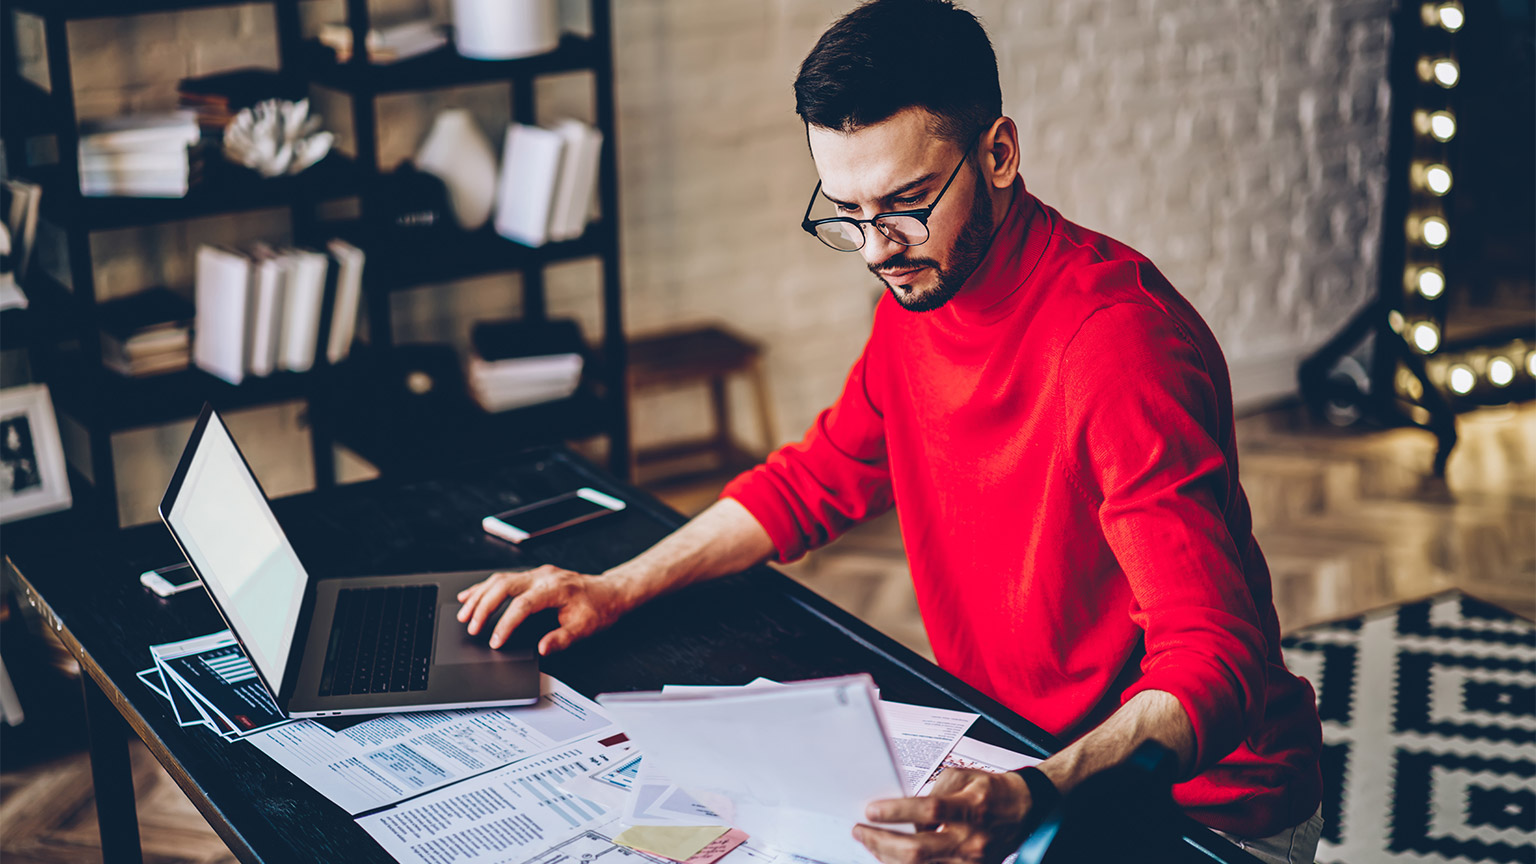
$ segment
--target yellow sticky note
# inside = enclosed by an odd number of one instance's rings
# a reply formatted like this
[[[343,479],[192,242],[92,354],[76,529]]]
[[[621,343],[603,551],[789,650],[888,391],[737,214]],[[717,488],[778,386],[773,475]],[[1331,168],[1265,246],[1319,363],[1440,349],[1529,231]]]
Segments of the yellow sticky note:
[[[724,826],[632,826],[615,838],[614,842],[637,850],[654,854],[681,862],[691,858],[729,830]]]

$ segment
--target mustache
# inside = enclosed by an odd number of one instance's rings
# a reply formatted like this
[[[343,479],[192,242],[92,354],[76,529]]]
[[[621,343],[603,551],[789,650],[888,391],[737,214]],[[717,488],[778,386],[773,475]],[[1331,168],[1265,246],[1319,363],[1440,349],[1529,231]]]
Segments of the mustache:
[[[934,269],[939,269],[938,262],[933,259],[897,254],[877,264],[867,265],[870,272],[880,278],[882,271],[899,270],[908,270],[923,267],[930,267]]]

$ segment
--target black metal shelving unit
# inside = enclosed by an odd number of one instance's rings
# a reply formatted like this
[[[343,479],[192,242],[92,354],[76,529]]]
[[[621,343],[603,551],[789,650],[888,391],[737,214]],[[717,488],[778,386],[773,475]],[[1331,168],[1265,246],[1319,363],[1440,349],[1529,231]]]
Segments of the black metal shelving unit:
[[[608,0],[591,0],[592,36],[564,36],[556,51],[510,62],[463,59],[450,47],[389,66],[370,65],[363,50],[341,64],[327,48],[301,37],[298,0],[272,0],[282,71],[294,79],[350,96],[356,142],[355,159],[334,153],[301,175],[269,180],[210,156],[199,184],[183,199],[88,198],[79,194],[77,154],[79,141],[66,31],[70,20],[232,5],[234,0],[14,0],[10,8],[35,14],[44,21],[51,90],[45,91],[20,76],[15,59],[14,16],[0,15],[0,82],[6,91],[3,133],[11,172],[43,184],[43,217],[65,232],[72,288],[37,274],[25,285],[31,304],[24,327],[8,316],[4,336],[51,344],[73,336],[79,351],[34,350],[38,376],[52,386],[59,409],[87,429],[94,487],[89,504],[110,526],[118,523],[110,436],[117,431],[193,417],[206,400],[225,411],[299,399],[307,402],[318,486],[335,482],[331,443],[342,440],[385,470],[486,447],[526,445],[601,434],[610,441],[610,468],[621,477],[629,473],[629,438],[619,265],[611,16]],[[364,296],[370,343],[334,370],[325,366],[321,349],[314,370],[249,380],[235,387],[196,369],[139,379],[118,375],[102,367],[89,237],[94,232],[269,208],[288,208],[295,242],[313,244],[338,235],[365,249]],[[579,238],[534,249],[503,239],[490,230],[442,236],[432,249],[401,250],[372,233],[378,206],[377,95],[502,80],[511,82],[514,121],[534,123],[537,76],[585,70],[593,73],[596,123],[604,136],[598,180],[602,216]],[[393,397],[388,380],[403,362],[392,340],[389,299],[394,292],[491,273],[520,271],[523,278],[523,315],[536,321],[545,318],[543,266],[586,256],[602,260],[603,331],[599,361],[575,397],[501,414],[486,414],[463,394],[436,394],[429,423]],[[26,167],[26,140],[41,133],[56,136],[59,162],[39,168]],[[319,221],[317,204],[343,198],[356,198],[362,218],[344,223]],[[347,0],[347,14],[355,45],[363,45],[371,22],[366,0]]]
[[[510,82],[513,122],[533,124],[536,117],[535,81],[542,75],[587,71],[593,75],[595,124],[604,137],[597,176],[601,216],[578,238],[531,249],[498,236],[491,227],[434,238],[434,249],[402,248],[370,237],[378,202],[365,182],[360,194],[361,220],[332,228],[366,250],[370,258],[363,274],[370,349],[357,353],[335,377],[336,398],[331,404],[337,438],[385,470],[410,469],[491,448],[537,444],[601,434],[609,441],[609,469],[620,477],[630,474],[630,454],[618,234],[618,193],[610,0],[590,0],[592,34],[588,37],[566,34],[552,52],[517,60],[486,61],[463,58],[450,46],[386,66],[369,65],[364,51],[354,51],[347,62],[338,64],[332,52],[317,43],[297,40],[297,21],[292,21],[294,65],[311,84],[344,93],[351,101],[357,168],[365,176],[378,176],[376,97],[387,94],[497,81]],[[483,411],[457,386],[422,397],[404,386],[414,369],[411,354],[394,349],[389,296],[398,291],[501,272],[522,274],[522,316],[535,322],[547,318],[543,268],[552,263],[593,256],[602,262],[603,331],[599,353],[579,391],[567,399],[494,414]],[[367,0],[347,0],[346,9],[354,45],[364,45],[371,23]],[[435,389],[457,372],[433,375]]]

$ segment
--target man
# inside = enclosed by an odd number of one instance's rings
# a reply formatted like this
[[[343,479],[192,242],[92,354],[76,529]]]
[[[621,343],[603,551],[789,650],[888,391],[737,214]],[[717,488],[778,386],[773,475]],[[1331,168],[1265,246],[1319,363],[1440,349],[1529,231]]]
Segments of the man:
[[[834,23],[806,58],[794,87],[820,181],[802,227],[836,250],[858,252],[886,287],[866,346],[836,404],[820,415],[806,436],[731,483],[714,506],[642,555],[598,577],[550,568],[495,576],[464,593],[460,617],[476,633],[507,596],[514,598],[492,633],[496,645],[535,610],[558,606],[561,625],[541,640],[541,653],[562,649],[654,596],[776,557],[790,560],[895,505],[926,628],[941,666],[1071,743],[1033,772],[996,775],[951,770],[930,798],[873,802],[869,821],[943,827],[906,835],[864,824],[855,833],[879,858],[901,864],[947,858],[996,862],[1019,844],[1034,801],[1066,792],[1151,739],[1174,751],[1183,770],[1174,798],[1190,815],[1272,861],[1311,861],[1320,825],[1320,729],[1311,688],[1284,668],[1267,566],[1251,534],[1251,514],[1238,480],[1230,386],[1224,360],[1209,329],[1145,257],[1114,241],[1072,224],[1024,190],[1016,127],[1003,115],[994,53],[978,21],[942,0],[874,0]]]

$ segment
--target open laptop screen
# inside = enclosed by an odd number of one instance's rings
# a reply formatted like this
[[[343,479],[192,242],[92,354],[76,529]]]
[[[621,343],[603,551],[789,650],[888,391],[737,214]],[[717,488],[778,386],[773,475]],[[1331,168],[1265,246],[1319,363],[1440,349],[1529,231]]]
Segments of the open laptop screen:
[[[162,506],[162,514],[192,564],[270,686],[280,691],[308,576],[274,516],[262,492],[218,415],[209,411],[205,431],[197,441],[181,483],[167,509]]]

